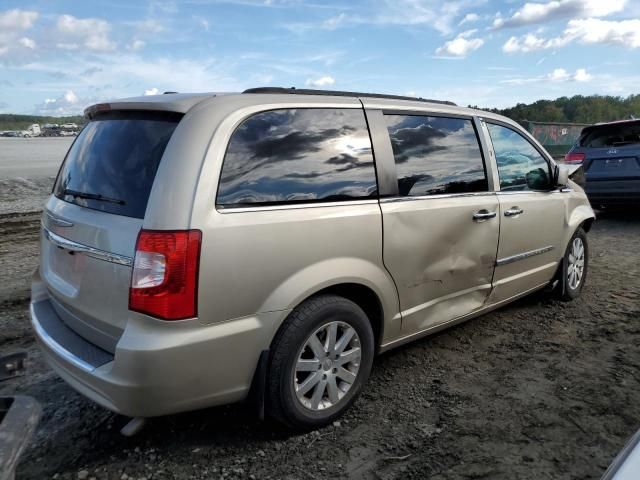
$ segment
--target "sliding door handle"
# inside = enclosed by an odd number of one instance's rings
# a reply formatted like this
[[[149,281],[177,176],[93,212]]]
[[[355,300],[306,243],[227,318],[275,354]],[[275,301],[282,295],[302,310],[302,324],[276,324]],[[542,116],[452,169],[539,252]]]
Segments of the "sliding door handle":
[[[496,217],[496,212],[491,212],[485,209],[483,209],[473,214],[473,219],[478,222],[484,221]]]
[[[508,217],[516,216],[521,214],[525,211],[524,210],[518,207],[512,207],[507,210],[504,213],[505,216]]]

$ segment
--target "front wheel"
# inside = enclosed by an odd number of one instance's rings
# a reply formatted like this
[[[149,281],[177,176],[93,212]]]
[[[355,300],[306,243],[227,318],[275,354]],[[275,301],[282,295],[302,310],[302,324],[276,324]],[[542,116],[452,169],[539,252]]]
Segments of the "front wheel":
[[[574,234],[569,243],[565,253],[563,271],[563,279],[564,287],[560,297],[562,300],[569,301],[578,297],[585,283],[588,269],[588,247],[586,234],[582,228],[579,228]]]
[[[282,326],[271,347],[271,358],[268,385],[268,410],[273,417],[294,428],[307,429],[316,428],[328,424],[343,414],[355,400],[369,376],[374,356],[374,340],[370,321],[362,309],[355,303],[345,298],[333,295],[320,295],[304,302],[293,311]]]

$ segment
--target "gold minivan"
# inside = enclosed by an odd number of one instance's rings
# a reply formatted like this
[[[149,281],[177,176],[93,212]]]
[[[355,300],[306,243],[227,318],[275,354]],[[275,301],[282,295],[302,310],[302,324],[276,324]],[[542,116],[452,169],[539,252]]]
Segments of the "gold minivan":
[[[237,94],[168,94],[96,104],[85,111],[88,122],[67,153],[42,217],[41,261],[33,280],[31,315],[33,328],[48,362],[72,387],[108,409],[133,417],[151,417],[255,398],[261,410],[295,428],[313,428],[335,420],[353,403],[368,379],[374,355],[492,310],[548,285],[564,300],[578,297],[586,279],[588,256],[586,236],[595,217],[584,192],[535,140],[515,122],[492,113],[457,107],[453,103],[384,95],[259,87]]]

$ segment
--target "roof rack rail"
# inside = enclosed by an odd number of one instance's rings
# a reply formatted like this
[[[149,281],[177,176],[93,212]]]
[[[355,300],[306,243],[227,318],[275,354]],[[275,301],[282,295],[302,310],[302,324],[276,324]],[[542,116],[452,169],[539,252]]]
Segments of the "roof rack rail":
[[[294,87],[289,88],[279,87],[260,87],[256,88],[251,88],[242,92],[245,94],[288,94],[311,95],[343,96],[354,97],[363,97],[387,99],[417,101],[423,102],[456,106],[456,104],[450,101],[426,99],[419,97],[414,97],[382,94],[344,91],[338,91],[311,89],[298,89]]]

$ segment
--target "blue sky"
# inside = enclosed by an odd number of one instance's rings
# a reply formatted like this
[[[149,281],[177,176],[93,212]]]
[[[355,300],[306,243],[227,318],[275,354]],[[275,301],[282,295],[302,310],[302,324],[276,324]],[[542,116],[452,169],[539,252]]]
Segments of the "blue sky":
[[[289,86],[378,92],[451,100],[459,104],[503,107],[544,98],[585,94],[627,95],[640,92],[640,0],[540,0],[536,2],[472,0],[382,0],[345,2],[313,0],[189,0],[181,1],[109,0],[103,1],[1,0],[0,5],[0,113],[76,114],[89,104],[114,98],[166,91],[238,91],[255,86]]]

